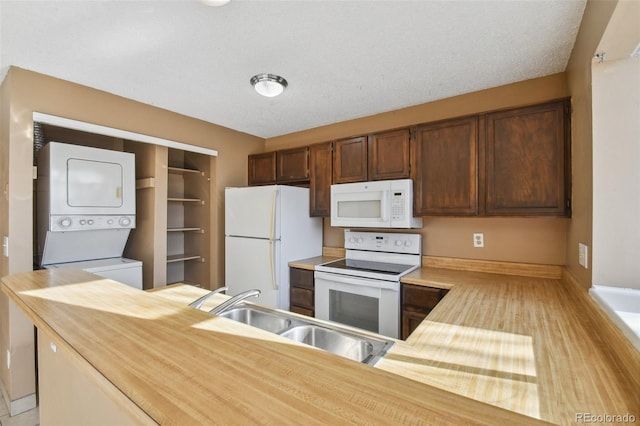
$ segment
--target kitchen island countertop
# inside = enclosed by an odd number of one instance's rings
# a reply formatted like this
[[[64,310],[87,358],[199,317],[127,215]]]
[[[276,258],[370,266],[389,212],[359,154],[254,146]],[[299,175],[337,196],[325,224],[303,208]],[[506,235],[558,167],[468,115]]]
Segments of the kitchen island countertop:
[[[114,400],[118,400],[140,423],[177,424],[371,424],[539,424],[539,420],[477,401],[383,370],[348,360],[230,320],[188,307],[177,295],[187,298],[185,291],[197,296],[206,290],[186,285],[169,287],[160,291],[145,292],[77,269],[35,271],[7,276],[2,279],[2,289],[52,343],[68,352],[73,363],[88,376],[100,379],[95,381]],[[216,295],[210,303],[220,303],[226,296]]]

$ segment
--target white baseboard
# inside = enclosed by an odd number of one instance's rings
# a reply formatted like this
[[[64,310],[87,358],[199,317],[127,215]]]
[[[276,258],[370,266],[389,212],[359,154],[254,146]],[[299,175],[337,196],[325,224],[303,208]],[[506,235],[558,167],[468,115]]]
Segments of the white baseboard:
[[[10,416],[14,416],[23,413],[32,409],[36,407],[37,403],[36,394],[34,393],[15,400],[11,401],[3,383],[0,380],[0,390],[5,403],[9,412]]]

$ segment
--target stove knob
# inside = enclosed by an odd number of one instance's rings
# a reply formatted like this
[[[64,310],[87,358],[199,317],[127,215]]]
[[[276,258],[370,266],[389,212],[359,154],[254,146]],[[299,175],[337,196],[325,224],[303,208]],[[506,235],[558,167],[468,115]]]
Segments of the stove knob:
[[[71,226],[72,222],[71,218],[67,217],[60,219],[59,224],[61,227],[65,228]]]
[[[362,244],[364,241],[364,239],[362,238],[358,238],[357,241],[358,244]]]
[[[93,219],[89,219],[88,221],[87,219],[87,223],[88,225],[92,225],[94,224],[94,220]]]
[[[350,237],[349,240],[350,243],[355,243],[356,240],[355,237]]]
[[[124,227],[129,226],[131,223],[131,219],[127,217],[121,217],[119,221],[119,224]]]
[[[86,224],[86,220],[82,219],[79,221],[80,225],[84,225]]]
[[[405,241],[404,245],[407,247],[410,247],[412,244],[410,240],[406,240],[408,241]]]
[[[397,246],[401,246],[403,245],[402,240],[395,240],[395,245]]]
[[[113,223],[113,219],[108,219],[107,222],[108,225],[112,225]]]

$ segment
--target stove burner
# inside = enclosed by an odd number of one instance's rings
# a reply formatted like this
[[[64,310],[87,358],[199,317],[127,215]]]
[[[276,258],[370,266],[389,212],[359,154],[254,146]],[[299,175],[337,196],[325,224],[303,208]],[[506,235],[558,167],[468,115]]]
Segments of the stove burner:
[[[341,259],[339,260],[330,262],[323,265],[324,267],[342,270],[358,271],[378,273],[393,276],[402,275],[405,271],[416,268],[412,265],[398,264],[362,260],[352,259]]]

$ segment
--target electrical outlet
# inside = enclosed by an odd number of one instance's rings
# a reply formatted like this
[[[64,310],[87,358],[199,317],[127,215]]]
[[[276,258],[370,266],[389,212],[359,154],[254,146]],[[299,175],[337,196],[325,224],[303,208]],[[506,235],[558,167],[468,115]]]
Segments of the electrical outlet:
[[[582,266],[586,269],[588,268],[588,246],[584,244],[580,243],[578,245],[578,258],[579,264]]]
[[[474,233],[473,236],[473,246],[476,248],[483,248],[484,246],[484,234],[482,233]]]

